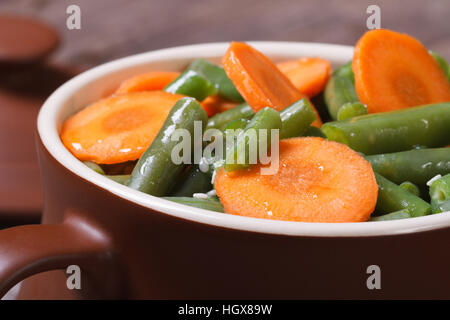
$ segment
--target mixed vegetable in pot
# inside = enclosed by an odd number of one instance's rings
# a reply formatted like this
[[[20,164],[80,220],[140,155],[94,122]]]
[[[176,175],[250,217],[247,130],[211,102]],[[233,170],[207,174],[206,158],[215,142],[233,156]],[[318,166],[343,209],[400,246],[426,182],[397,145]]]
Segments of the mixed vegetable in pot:
[[[450,67],[444,58],[427,50],[417,39],[386,29],[367,31],[356,44],[353,59],[332,71],[329,61],[318,57],[304,57],[276,64],[263,54],[246,43],[232,42],[222,59],[222,67],[200,58],[192,61],[183,72],[155,71],[137,75],[122,82],[114,94],[93,103],[65,120],[61,132],[61,139],[70,152],[94,171],[119,183],[148,194],[186,205],[209,210],[250,217],[303,222],[356,222],[404,219],[450,211],[450,133]]]

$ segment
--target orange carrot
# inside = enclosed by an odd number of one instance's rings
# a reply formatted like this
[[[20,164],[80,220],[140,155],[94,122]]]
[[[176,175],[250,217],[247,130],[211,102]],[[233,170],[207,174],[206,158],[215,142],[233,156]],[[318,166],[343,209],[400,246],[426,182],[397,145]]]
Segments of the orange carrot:
[[[158,90],[162,90],[177,77],[179,76],[179,72],[152,71],[144,74],[140,74],[128,79],[124,80],[116,91],[115,94],[121,94],[133,92],[149,91]]]
[[[380,29],[366,32],[358,42],[355,49],[352,67],[355,75],[355,87],[360,101],[365,104],[371,113],[395,110],[419,105],[450,101],[450,85],[438,64],[423,45],[417,40],[408,35],[399,33],[393,31]]]
[[[234,102],[226,100],[222,98],[217,95],[212,95],[203,100],[201,104],[204,109],[207,113],[208,116],[210,117],[216,114],[216,113],[220,113],[230,109],[238,105],[239,103]]]
[[[236,42],[232,42],[229,47],[223,58],[222,63],[227,74],[245,100],[252,108],[256,112],[263,108],[268,106],[280,111],[300,99],[305,97],[277,67],[273,62],[260,52],[245,43]],[[319,115],[316,110],[316,120],[313,125],[320,127],[321,123]]]
[[[331,70],[331,66],[329,61],[321,58],[302,58],[297,60],[292,60],[284,62],[278,63],[277,66],[288,78],[300,92],[310,97],[315,96],[323,90],[329,78]]]
[[[371,165],[361,156],[346,145],[315,137],[285,139],[279,142],[279,171],[273,175],[260,175],[261,165],[253,165],[247,170],[228,172],[221,169],[217,172],[215,179],[215,189],[227,213],[251,217],[281,220],[312,222],[354,222],[367,221],[375,207],[377,200],[378,188]]]
[[[151,91],[147,92],[135,92],[114,96],[97,101],[69,118],[63,123],[61,134],[62,143],[80,160],[88,160],[103,164],[113,164],[138,159],[149,146],[157,134],[174,104],[184,96],[161,91]]]

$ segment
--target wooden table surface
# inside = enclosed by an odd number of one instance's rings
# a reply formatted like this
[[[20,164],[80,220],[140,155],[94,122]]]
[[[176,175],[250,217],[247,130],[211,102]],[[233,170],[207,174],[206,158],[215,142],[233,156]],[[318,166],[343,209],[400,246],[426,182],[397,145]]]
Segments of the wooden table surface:
[[[70,64],[86,68],[121,57],[160,48],[196,43],[237,40],[271,40],[321,42],[353,45],[366,30],[367,7],[370,3],[381,6],[381,27],[408,33],[418,38],[429,48],[450,59],[450,0],[421,1],[409,0],[382,1],[330,0],[183,0],[76,0],[0,0],[0,13],[11,13],[33,16],[50,24],[59,30],[62,38],[61,48],[51,57],[51,62],[64,65]],[[33,147],[35,118],[40,104],[45,96],[38,99],[30,98],[22,109],[16,109],[10,104],[0,105],[2,116],[0,122],[0,175],[0,228],[2,215],[10,218],[25,212],[25,217],[38,217],[42,205],[38,169]],[[68,30],[66,26],[66,7],[75,3],[81,7],[81,30]],[[4,100],[22,98],[17,95],[13,97],[7,96]],[[48,81],[45,72],[40,79]],[[1,206],[1,201],[8,202],[8,206]]]

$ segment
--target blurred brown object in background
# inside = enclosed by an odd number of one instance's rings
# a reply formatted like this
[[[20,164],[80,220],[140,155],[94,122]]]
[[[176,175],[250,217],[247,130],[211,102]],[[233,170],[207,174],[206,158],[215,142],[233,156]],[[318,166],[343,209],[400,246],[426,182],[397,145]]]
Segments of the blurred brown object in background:
[[[36,20],[27,17],[6,15],[0,15],[0,63],[30,63],[42,59],[56,49],[59,43],[59,35],[53,28]]]
[[[37,113],[44,100],[60,85],[77,73],[73,68],[48,64],[42,60],[57,48],[59,41],[58,33],[52,28],[33,19],[22,17],[24,16],[0,16],[0,146],[0,211],[0,228],[23,223],[39,223],[42,205],[42,196],[39,170],[36,154],[34,141]]]

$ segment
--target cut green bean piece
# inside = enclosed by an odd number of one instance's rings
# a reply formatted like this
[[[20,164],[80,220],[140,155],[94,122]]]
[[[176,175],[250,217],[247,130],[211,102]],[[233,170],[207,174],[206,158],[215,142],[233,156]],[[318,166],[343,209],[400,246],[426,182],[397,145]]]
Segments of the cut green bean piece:
[[[229,122],[239,119],[249,119],[254,116],[254,112],[250,106],[246,102],[233,108],[217,114],[210,118],[208,121],[206,129],[217,128],[215,129],[223,130]]]
[[[231,130],[244,129],[247,125],[249,122],[249,120],[245,119],[235,119],[237,120],[230,121],[225,127],[223,131],[226,132],[227,130]]]
[[[425,187],[427,182],[438,174],[443,175],[450,173],[450,148],[434,148],[430,149],[419,149],[393,153],[366,156],[366,159],[371,163],[373,170],[395,183],[399,184],[405,181],[409,181],[420,187]]]
[[[418,197],[420,197],[420,189],[414,184],[408,181],[404,181],[406,182],[402,182],[399,186],[405,190],[409,192]]]
[[[168,193],[176,182],[176,178],[183,170],[186,164],[172,162],[172,152],[175,146],[181,143],[175,139],[172,141],[172,134],[178,129],[186,129],[191,139],[191,147],[199,141],[193,141],[194,133],[194,122],[200,122],[204,127],[208,118],[206,113],[200,104],[193,98],[182,98],[174,105],[159,132],[150,146],[140,158],[133,171],[128,185],[132,188],[156,196],[164,196]]]
[[[181,178],[181,181],[178,181],[170,195],[176,197],[192,197],[194,193],[205,193],[212,189],[211,180],[211,176],[208,174],[201,171],[197,165],[193,165],[189,170],[185,176]]]
[[[431,203],[432,211],[433,214],[439,213],[446,212],[450,211],[450,200],[446,200],[448,201],[435,201]]]
[[[377,202],[375,211],[379,214],[386,214],[405,209],[410,213],[411,217],[423,216],[431,213],[431,207],[428,203],[385,178],[377,173],[375,175],[379,189]]]
[[[235,87],[233,83],[229,78],[223,68],[206,60],[202,59],[197,59],[190,64],[189,69],[194,71],[206,79],[214,85],[217,91],[217,94],[225,99],[237,102],[244,102],[244,100],[240,94]]]
[[[303,135],[304,136],[319,137],[326,138],[325,134],[319,128],[312,126],[310,126]]]
[[[105,173],[101,166],[96,163],[89,161],[85,161],[82,163],[94,171],[100,174],[104,175]]]
[[[383,221],[396,220],[400,219],[411,218],[411,216],[408,210],[404,209],[398,211],[387,214],[384,215],[371,217],[369,220],[372,221]]]
[[[442,56],[435,52],[431,51],[430,52],[430,53],[439,65],[441,69],[444,73],[448,80],[449,82],[450,80],[450,66],[446,59],[445,60]]]
[[[281,120],[282,122],[282,126],[280,134],[280,139],[284,139],[294,137],[298,137],[305,133],[310,125],[316,118],[315,114],[310,103],[307,99],[303,98],[284,109],[280,113]]]
[[[272,129],[280,130],[282,125],[279,112],[269,107],[260,110],[251,120],[242,132],[238,136],[234,145],[227,153],[224,167],[226,171],[231,171],[243,169],[249,167],[251,163],[256,162],[259,160],[260,135],[263,130],[267,133],[266,146],[268,150],[271,144]]]
[[[349,119],[354,117],[368,114],[368,112],[367,107],[363,104],[359,102],[349,102],[344,104],[343,104],[339,110],[337,116],[337,120],[339,121]]]
[[[340,142],[345,144],[355,150],[368,155],[394,152],[412,149],[416,145],[423,145],[429,147],[438,147],[447,145],[450,141],[450,103],[441,103],[437,104],[414,107],[395,111],[365,115],[345,120],[325,123],[321,128],[329,140]]]
[[[450,174],[441,177],[437,179],[432,181],[430,185],[430,194],[431,202],[433,210],[433,214],[434,213],[444,212],[441,210],[446,210],[448,206],[446,202],[450,201]]]
[[[210,198],[206,199],[187,197],[163,197],[163,200],[164,199],[175,202],[181,204],[190,206],[202,209],[214,211],[219,212],[224,212],[224,209],[220,201]]]
[[[104,176],[114,181],[124,185],[128,185],[127,184],[130,179],[131,175],[106,175]]]
[[[201,76],[194,71],[188,69],[182,73],[172,82],[166,86],[165,91],[172,93],[181,94],[195,98],[199,101],[203,101],[207,97],[217,92],[214,85],[206,79]]]
[[[354,75],[352,69],[352,63],[351,61],[336,69],[333,73],[328,81],[324,91],[324,97],[327,107],[332,119],[336,120],[337,118],[339,109],[346,103],[351,103],[359,101],[355,88],[354,81]]]

